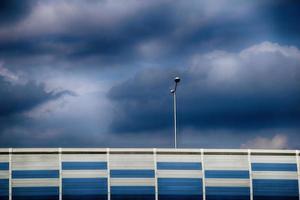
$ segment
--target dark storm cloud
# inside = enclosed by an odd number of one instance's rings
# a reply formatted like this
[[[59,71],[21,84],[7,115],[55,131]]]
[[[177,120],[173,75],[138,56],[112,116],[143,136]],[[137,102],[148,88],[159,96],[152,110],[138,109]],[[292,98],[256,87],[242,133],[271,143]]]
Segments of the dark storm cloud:
[[[49,101],[54,100],[64,95],[68,94],[74,95],[69,91],[59,91],[61,92],[47,91],[45,90],[45,86],[42,84],[38,84],[32,81],[28,82],[24,84],[14,84],[9,82],[5,80],[0,75],[0,117],[8,117],[14,114],[19,114],[25,111],[27,111],[41,104]]]
[[[0,3],[0,26],[2,25],[6,25],[13,24],[17,22],[23,18],[29,13],[30,13],[32,6],[33,3],[32,0],[26,0],[22,1],[16,0],[1,0]]]
[[[69,62],[74,66],[83,65],[83,61],[91,59],[88,66],[98,66],[103,63],[118,63],[123,62],[127,65],[136,61],[141,63],[146,59],[143,54],[143,47],[154,41],[159,46],[153,49],[149,48],[147,53],[154,54],[159,50],[158,57],[167,62],[172,59],[180,59],[196,51],[212,50],[216,47],[224,49],[241,48],[253,43],[269,39],[264,37],[264,27],[266,22],[261,22],[261,14],[251,15],[256,6],[256,2],[241,4],[234,1],[223,1],[218,4],[210,1],[193,1],[189,3],[166,1],[156,1],[144,3],[135,1],[129,1],[128,5],[123,5],[121,11],[119,7],[121,2],[112,3],[111,1],[71,1],[54,2],[48,1],[39,1],[39,4],[35,4],[30,17],[24,19],[24,22],[12,28],[3,27],[0,31],[0,56],[7,61],[25,63],[21,58],[30,58],[25,62],[33,62],[45,56],[52,57],[53,65],[58,66],[59,62]],[[260,37],[251,37],[255,35]]]
[[[118,85],[112,87],[108,96],[114,103],[116,109],[113,122],[111,127],[113,131],[124,132],[138,132],[144,130],[156,130],[170,128],[172,123],[172,99],[167,87],[174,76],[178,74],[183,78],[178,90],[178,116],[180,127],[185,128],[191,127],[201,129],[218,129],[223,128],[241,130],[249,129],[298,127],[300,118],[300,70],[299,66],[300,56],[300,51],[293,47],[285,47],[266,42],[259,45],[253,46],[238,53],[218,52],[195,56],[190,66],[185,69],[178,69],[173,71],[158,69],[149,69]]]

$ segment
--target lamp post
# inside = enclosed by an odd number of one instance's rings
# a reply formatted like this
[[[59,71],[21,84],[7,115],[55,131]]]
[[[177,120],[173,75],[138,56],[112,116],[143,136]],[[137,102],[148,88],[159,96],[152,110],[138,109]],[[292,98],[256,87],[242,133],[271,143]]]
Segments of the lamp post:
[[[174,89],[171,89],[171,94],[173,94],[173,106],[174,112],[173,110],[174,114],[173,112],[174,116],[174,146],[176,150],[177,146],[177,112],[176,108],[177,110],[176,99],[176,94],[177,86],[180,81],[180,78],[179,77],[175,77],[174,80],[175,81],[175,85]]]

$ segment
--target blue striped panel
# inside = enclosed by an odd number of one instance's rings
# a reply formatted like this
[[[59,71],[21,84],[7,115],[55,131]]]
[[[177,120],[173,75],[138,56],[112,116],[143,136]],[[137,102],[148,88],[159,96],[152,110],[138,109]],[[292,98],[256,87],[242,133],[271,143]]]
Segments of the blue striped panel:
[[[133,194],[135,195],[129,194],[125,194],[127,195],[121,194],[113,194],[115,195],[111,195],[111,200],[155,200],[155,195],[153,194],[149,195],[143,194]]]
[[[202,170],[202,166],[201,163],[191,162],[158,162],[157,165],[157,169],[160,170]]]
[[[206,187],[206,195],[211,195],[228,196],[250,196],[250,188],[248,187]]]
[[[148,195],[155,194],[155,187],[153,186],[111,186],[111,194],[119,194],[124,195],[128,194],[133,195],[131,194],[138,195]]]
[[[298,196],[298,180],[274,180],[254,179],[253,182],[253,190],[254,196],[284,196],[288,197],[291,196]]]
[[[158,194],[161,195],[193,195],[202,194],[202,179],[192,178],[158,178]]]
[[[7,179],[0,179],[0,196],[8,196],[9,192],[9,180]]]
[[[206,200],[250,200],[250,195],[206,195]],[[265,198],[264,200],[266,200]]]
[[[77,195],[63,195],[62,198],[64,200],[106,200],[108,199],[107,194],[93,195],[88,195],[84,194],[83,196]]]
[[[159,195],[158,198],[160,200],[202,200],[203,198],[203,196],[201,195],[180,195],[176,194],[178,195]]]
[[[113,178],[153,178],[155,177],[154,172],[154,170],[111,170],[110,172],[110,176]]]
[[[13,188],[12,189],[12,195],[15,196],[54,196],[59,195],[59,187],[15,187]]]
[[[107,169],[107,163],[105,162],[63,162],[62,165],[62,169],[65,170],[103,170]]]
[[[27,178],[59,178],[59,170],[14,170],[12,173],[12,178],[18,179]]]
[[[248,179],[249,177],[249,171],[241,170],[206,170],[205,173],[205,178],[233,178]]]
[[[103,194],[107,194],[107,179],[105,178],[63,178],[62,181],[63,195],[88,195]]]
[[[299,197],[295,196],[255,196],[254,195],[253,200],[299,200]]]
[[[0,163],[0,170],[9,170],[9,163]]]
[[[289,163],[252,163],[252,171],[297,171],[297,164]]]

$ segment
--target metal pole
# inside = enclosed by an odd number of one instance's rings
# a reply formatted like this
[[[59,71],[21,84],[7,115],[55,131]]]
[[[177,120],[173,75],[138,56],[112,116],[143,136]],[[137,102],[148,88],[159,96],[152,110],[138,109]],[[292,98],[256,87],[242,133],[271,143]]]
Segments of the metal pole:
[[[176,90],[173,94],[174,106],[174,145],[176,150],[177,146],[177,121],[176,116],[177,118],[176,114],[177,115],[176,111],[177,113],[176,108]]]

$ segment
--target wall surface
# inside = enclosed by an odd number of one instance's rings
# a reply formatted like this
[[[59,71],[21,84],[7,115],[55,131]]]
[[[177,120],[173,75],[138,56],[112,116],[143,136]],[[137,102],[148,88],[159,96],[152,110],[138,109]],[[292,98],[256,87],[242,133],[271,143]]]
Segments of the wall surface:
[[[36,200],[40,199],[47,200],[75,200],[79,199],[90,200],[119,200],[124,199],[171,200],[228,200],[299,200],[300,157],[297,150],[247,150],[213,149],[92,149],[85,148],[75,149],[58,148],[54,149],[27,149],[0,149],[0,200]]]

